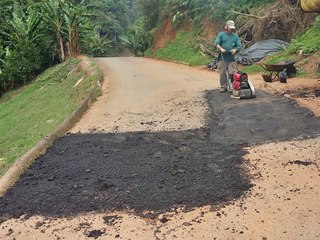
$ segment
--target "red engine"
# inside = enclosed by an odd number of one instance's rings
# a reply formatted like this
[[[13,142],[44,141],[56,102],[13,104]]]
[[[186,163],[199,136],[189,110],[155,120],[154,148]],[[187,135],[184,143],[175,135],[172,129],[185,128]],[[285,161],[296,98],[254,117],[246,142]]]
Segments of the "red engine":
[[[234,90],[240,90],[242,88],[247,88],[248,82],[248,75],[246,73],[238,72],[236,73],[234,73],[232,77],[232,86]]]

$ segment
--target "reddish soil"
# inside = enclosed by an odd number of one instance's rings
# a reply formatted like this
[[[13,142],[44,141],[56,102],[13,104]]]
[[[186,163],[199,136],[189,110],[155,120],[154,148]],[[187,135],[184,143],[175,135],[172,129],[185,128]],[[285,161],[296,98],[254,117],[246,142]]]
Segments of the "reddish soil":
[[[173,23],[171,19],[167,19],[169,20],[163,21],[162,25],[158,30],[155,36],[155,39],[152,46],[152,50],[156,51],[157,50],[165,46],[165,44],[175,39],[176,35],[176,32],[174,28]]]
[[[202,29],[202,36],[205,40],[206,39],[213,41],[213,39],[215,39],[220,31],[222,31],[223,26],[221,26],[212,22],[207,20],[208,21],[203,21],[202,25],[201,23]]]
[[[157,50],[163,47],[168,43],[176,38],[176,35],[178,31],[177,29],[182,29],[185,31],[192,31],[192,23],[190,22],[188,22],[182,25],[177,25],[179,26],[175,27],[173,22],[172,19],[168,19],[164,21],[163,21],[162,25],[159,28],[156,33],[152,46],[152,50],[156,51]]]

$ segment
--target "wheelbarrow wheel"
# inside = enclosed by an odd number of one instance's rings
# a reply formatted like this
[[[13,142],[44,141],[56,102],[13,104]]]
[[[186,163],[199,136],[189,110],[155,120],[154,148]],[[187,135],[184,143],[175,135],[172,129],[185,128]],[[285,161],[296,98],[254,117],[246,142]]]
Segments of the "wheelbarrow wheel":
[[[262,76],[265,82],[272,82],[272,77],[269,75],[263,74]]]

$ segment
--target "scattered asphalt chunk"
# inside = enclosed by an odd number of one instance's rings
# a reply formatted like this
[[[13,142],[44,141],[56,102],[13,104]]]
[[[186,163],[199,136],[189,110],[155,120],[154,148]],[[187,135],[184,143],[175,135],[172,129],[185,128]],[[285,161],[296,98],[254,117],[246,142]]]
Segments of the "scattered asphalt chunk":
[[[104,216],[103,219],[104,223],[108,225],[112,225],[116,223],[117,222],[123,218],[117,215],[112,215],[110,216]]]
[[[296,160],[288,162],[290,164],[295,164],[299,165],[308,166],[313,164],[316,165],[315,163],[309,161],[299,160]]]
[[[87,235],[88,238],[92,238],[96,239],[103,235],[104,233],[105,232],[99,229],[97,230],[91,230]]]
[[[14,233],[14,230],[11,228],[9,228],[8,233],[7,232],[6,236],[9,236]]]
[[[169,219],[165,217],[162,217],[160,220],[161,223],[165,223],[169,221]]]

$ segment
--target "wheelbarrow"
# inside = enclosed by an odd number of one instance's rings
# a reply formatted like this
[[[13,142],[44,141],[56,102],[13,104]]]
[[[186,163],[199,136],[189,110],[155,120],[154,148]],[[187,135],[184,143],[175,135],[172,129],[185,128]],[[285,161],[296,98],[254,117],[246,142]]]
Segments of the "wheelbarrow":
[[[297,71],[294,65],[297,62],[293,61],[282,61],[275,64],[259,64],[264,70],[268,72],[268,74],[263,74],[262,76],[265,82],[271,82],[274,81],[277,77],[279,80],[279,73],[286,69],[289,77],[292,77]]]

